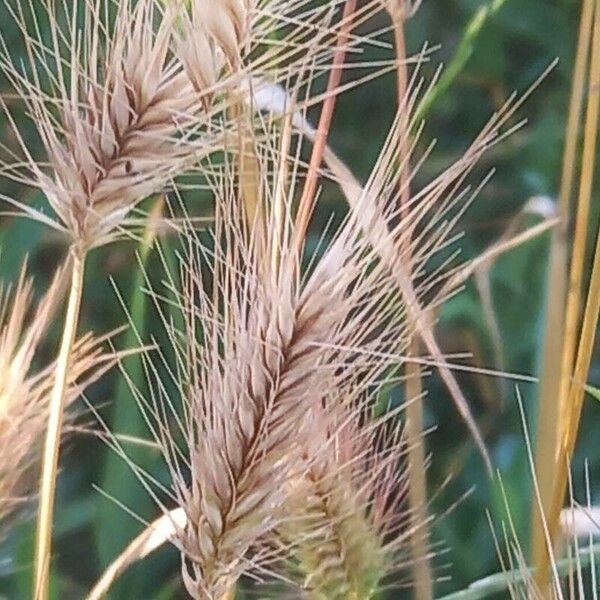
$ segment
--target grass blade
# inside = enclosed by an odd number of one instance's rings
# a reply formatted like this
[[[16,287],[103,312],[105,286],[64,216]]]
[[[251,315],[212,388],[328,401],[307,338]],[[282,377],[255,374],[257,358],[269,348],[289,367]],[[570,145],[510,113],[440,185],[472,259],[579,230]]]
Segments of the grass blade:
[[[586,392],[595,399],[599,401],[600,401],[600,389],[593,387],[589,385],[585,387]]]
[[[452,59],[444,70],[437,84],[433,89],[431,93],[426,96],[416,111],[415,123],[419,123],[427,114],[433,105],[449,88],[463,70],[476,49],[476,43],[479,36],[484,29],[490,17],[500,9],[506,0],[492,0],[480,8],[470,20],[465,28],[464,32]]]
[[[467,588],[461,591],[444,596],[438,600],[484,600],[488,598],[493,598],[502,593],[509,594],[511,587],[521,585],[526,585],[527,580],[531,575],[531,570],[525,570],[521,568],[491,575],[484,578],[472,584]],[[583,568],[591,564],[594,558],[600,557],[600,543],[589,548],[580,549],[578,555],[579,567]],[[571,572],[574,567],[574,563],[573,558],[567,558],[556,562],[556,569],[559,576],[564,576]]]
[[[138,524],[114,502],[102,501],[99,506],[96,528],[96,537],[98,557],[103,568],[110,564],[114,558],[135,535],[139,528]],[[136,511],[144,514],[152,505],[149,498],[130,475],[129,466],[119,457],[108,448],[100,487],[108,496],[117,498],[126,505],[135,507]],[[114,396],[115,400],[111,423],[112,432],[123,433],[134,437],[145,438],[148,434],[146,425],[134,399],[131,394],[126,378],[120,377]],[[128,331],[124,342],[126,349],[139,346],[138,335],[143,337],[147,326],[143,271],[139,269],[134,278],[131,296],[129,300],[131,327]],[[140,264],[145,267],[149,259],[158,224],[162,216],[164,202],[161,198],[155,204],[149,219],[144,239],[139,250]],[[141,356],[135,354],[123,362],[131,381],[140,387],[144,386],[144,375]],[[148,467],[150,458],[147,448],[131,446],[130,457],[143,467]],[[141,581],[133,581],[134,575],[125,578],[115,589],[115,598],[127,588],[141,590]]]
[[[110,565],[104,572],[87,597],[87,600],[99,600],[107,595],[113,586],[132,564],[145,558],[170,540],[178,527],[184,527],[186,518],[183,510],[177,509],[171,513],[162,516],[152,523],[140,534],[128,544],[126,548]]]

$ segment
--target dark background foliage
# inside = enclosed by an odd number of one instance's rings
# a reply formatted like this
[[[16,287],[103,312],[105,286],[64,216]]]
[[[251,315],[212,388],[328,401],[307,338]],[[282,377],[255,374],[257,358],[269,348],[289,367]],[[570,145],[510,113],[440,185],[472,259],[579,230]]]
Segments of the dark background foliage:
[[[472,53],[449,89],[441,94],[429,110],[421,147],[434,138],[439,140],[433,154],[418,176],[417,185],[429,179],[452,161],[514,90],[524,91],[556,57],[560,60],[518,114],[529,122],[485,157],[476,174],[483,177],[493,166],[497,171],[462,221],[461,258],[474,257],[498,237],[531,196],[555,196],[557,192],[580,3],[573,0],[506,0],[472,39]],[[63,457],[57,511],[54,581],[56,598],[80,598],[112,555],[116,555],[142,525],[96,490],[96,485],[146,519],[151,519],[157,511],[133,475],[95,437],[82,433],[67,443]],[[443,387],[434,375],[427,380],[426,424],[435,428],[426,441],[432,456],[430,488],[433,495],[450,473],[454,476],[450,485],[436,498],[431,510],[440,515],[466,492],[473,490],[449,515],[437,519],[434,528],[440,593],[457,589],[499,568],[485,510],[500,518],[502,502],[498,487],[489,483],[479,458]],[[504,256],[490,270],[492,303],[501,334],[504,368],[509,372],[536,375],[543,338],[547,239],[541,238]],[[466,374],[458,376],[477,416],[502,477],[515,525],[526,543],[529,523],[530,476],[513,380]],[[88,268],[81,328],[102,333],[127,321],[118,303],[114,288],[121,291],[125,303],[146,335],[157,329],[156,316],[134,291],[142,284],[136,272],[136,246],[132,243],[119,243],[94,253]],[[395,87],[391,74],[354,89],[340,98],[330,143],[362,179],[368,175],[395,112]],[[410,51],[418,51],[426,40],[440,46],[422,72],[430,76],[439,62],[451,62],[478,10],[489,3],[478,0],[427,0],[408,26]],[[499,368],[488,321],[475,285],[469,282],[464,292],[447,303],[439,316],[437,331],[444,352],[471,352],[471,365]],[[26,255],[40,291],[65,252],[64,243],[40,225],[4,215],[0,219],[0,273],[5,280],[14,279]],[[114,598],[179,598],[177,553],[168,549],[133,570],[115,592]],[[0,594],[12,599],[29,597],[33,531],[31,520],[24,522],[4,544],[0,556]],[[139,415],[130,394],[115,372],[90,391],[89,398],[120,434],[139,427]],[[600,447],[595,440],[594,414],[600,410],[591,400],[586,406],[574,480],[577,498],[583,500],[582,458],[589,459],[592,481],[600,482]],[[312,235],[318,235],[318,225],[342,206],[336,188],[326,185]],[[519,384],[526,412],[533,425],[535,414],[536,385]],[[132,449],[136,459],[149,469],[161,468],[152,449]],[[2,191],[40,205],[44,199],[4,182]],[[392,50],[372,48],[353,60],[389,58]],[[370,31],[389,26],[383,14],[367,26]],[[149,256],[148,271],[160,279],[158,258]],[[46,347],[48,354],[56,347],[59,319]],[[599,362],[595,362],[590,383],[600,384]],[[11,137],[5,118],[0,120],[3,142]],[[596,194],[592,224],[597,223],[599,201]],[[6,9],[0,8],[0,20],[6,23]],[[128,366],[134,371],[140,366],[133,360]],[[128,344],[125,334],[117,342]]]

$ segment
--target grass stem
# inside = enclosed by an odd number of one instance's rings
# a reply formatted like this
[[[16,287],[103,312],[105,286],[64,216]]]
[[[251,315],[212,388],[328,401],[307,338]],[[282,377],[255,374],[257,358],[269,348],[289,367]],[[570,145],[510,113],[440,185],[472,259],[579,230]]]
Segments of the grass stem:
[[[427,508],[427,490],[426,459],[423,424],[422,375],[420,366],[412,361],[408,361],[406,369],[405,391],[408,402],[406,410],[406,432],[409,451],[408,460],[409,492],[409,507],[411,519],[410,551],[414,580],[414,600],[431,600],[433,596],[433,580],[429,556],[429,538]],[[413,342],[413,352],[419,346]]]
[[[584,0],[581,15],[566,133],[558,207],[560,224],[552,233],[546,299],[546,332],[540,376],[535,461],[535,470],[538,482],[544,515],[540,513],[540,507],[536,501],[532,502],[531,558],[534,565],[541,565],[547,552],[547,546],[542,519],[547,516],[553,493],[562,412],[561,405],[563,379],[561,373],[563,358],[559,350],[564,342],[565,354],[569,352],[566,348],[573,343],[564,339],[568,287],[568,267],[567,225],[575,178],[581,114],[589,56],[594,0]]]
[[[235,97],[231,110],[231,117],[237,122],[238,148],[237,154],[239,178],[239,185],[249,234],[253,232],[253,228],[258,224],[257,220],[260,216],[260,211],[259,168],[258,159],[256,153],[256,146],[249,120],[248,112],[240,98]]]
[[[71,285],[60,350],[55,368],[55,377],[50,399],[48,425],[42,463],[35,551],[34,598],[38,600],[47,600],[49,593],[49,577],[51,553],[52,531],[60,443],[65,403],[66,390],[72,355],[79,319],[84,277],[86,250],[75,245],[71,251],[73,265]]]
[[[582,24],[578,54],[577,77],[585,67],[581,65],[587,54],[585,41],[588,29],[594,32],[593,38],[583,147],[575,233],[570,274],[568,283],[566,317],[564,323],[564,343],[558,387],[554,387],[554,399],[549,397],[543,401],[555,403],[550,415],[543,412],[544,406],[540,407],[540,422],[553,418],[553,424],[548,432],[541,429],[539,435],[553,436],[546,440],[539,440],[538,445],[544,452],[552,454],[536,458],[542,471],[536,474],[544,488],[540,487],[542,506],[544,510],[550,539],[546,539],[539,515],[536,521],[533,543],[534,563],[536,567],[536,582],[541,590],[546,590],[549,578],[550,552],[549,544],[556,545],[561,510],[567,488],[570,462],[575,446],[578,430],[585,385],[591,359],[591,355],[600,304],[600,238],[597,248],[583,326],[579,335],[579,328],[584,269],[589,223],[589,217],[594,174],[600,106],[600,4],[589,0],[583,5]],[[566,183],[562,189],[561,210],[566,209],[570,192]],[[570,177],[572,165],[565,165],[565,177]],[[577,102],[578,89],[574,89],[573,102]],[[557,450],[556,445],[557,435],[559,439]],[[575,162],[572,155],[569,160]],[[594,15],[592,28],[592,11]]]
[[[516,588],[525,594],[529,586],[529,581],[534,574],[533,570],[520,566],[511,570],[493,574],[475,582],[465,589],[442,597],[438,600],[484,600],[499,597],[512,597],[511,592]],[[559,560],[555,564],[556,573],[560,576],[567,575],[575,569],[582,569],[595,562],[600,555],[600,543],[592,546],[579,549],[576,561],[571,557]],[[516,597],[523,598],[530,596],[523,595]]]
[[[180,507],[162,516],[148,525],[107,568],[87,596],[85,600],[100,600],[108,595],[113,585],[127,570],[133,564],[142,560],[160,548],[176,535],[178,529],[185,528],[187,521],[186,512]]]
[[[585,393],[587,380],[593,354],[600,312],[600,232],[597,239],[592,275],[587,300],[572,381],[569,392],[568,401],[569,412],[567,421],[564,425],[563,434],[559,451],[557,469],[557,476],[548,527],[552,540],[556,539],[559,530],[560,518],[569,478],[569,467],[575,448]]]
[[[567,399],[574,361],[581,310],[582,287],[589,220],[593,175],[589,163],[594,161],[597,126],[592,129],[594,121],[598,123],[597,110],[597,91],[593,92],[593,85],[590,85],[587,110],[584,156],[584,163],[582,169],[571,264],[569,279],[565,325],[565,339],[563,350],[561,371],[560,398]],[[582,47],[578,52],[578,63],[575,76],[582,79],[577,84],[582,88],[579,92],[582,96],[586,78],[579,71],[585,72],[589,50],[589,45],[592,28],[594,3],[598,12],[598,3],[593,0],[586,0],[582,13]],[[561,211],[562,211],[572,189],[573,172],[576,164],[575,153],[569,145],[565,152],[565,176],[562,180],[566,189],[561,189]],[[569,124],[573,130],[572,136],[568,136],[568,144],[574,145],[579,132],[575,124],[578,119],[569,115]],[[599,79],[592,66],[591,76]],[[599,51],[594,47],[595,54]],[[574,98],[574,102],[581,99]]]
[[[561,354],[560,349],[564,336],[564,311],[567,288],[567,259],[566,228],[562,222],[552,233],[547,282],[547,288],[545,336],[540,377],[535,455],[535,471],[540,492],[541,505],[532,497],[531,559],[533,564],[539,565],[547,551],[547,546],[543,519],[547,516],[553,492],[556,463],[559,423],[559,397]]]
[[[319,170],[324,154],[335,109],[338,90],[341,82],[343,66],[346,58],[346,47],[349,35],[353,27],[354,21],[353,16],[356,10],[357,0],[346,0],[339,32],[333,61],[327,87],[327,96],[323,103],[315,138],[306,179],[299,205],[296,223],[295,239],[298,247],[303,243],[313,211],[319,176]]]
[[[423,388],[421,368],[416,362],[408,360],[406,364],[405,398],[408,403],[406,414],[406,426],[408,450],[409,498],[409,510],[411,517],[410,549],[414,580],[414,600],[431,600],[433,596],[433,581],[430,562],[428,557],[429,535],[427,524],[427,491],[425,443],[423,431],[423,405],[422,392]],[[409,125],[411,116],[407,114],[408,74],[406,62],[405,7],[399,2],[395,9],[390,10],[393,23],[397,66],[397,100],[401,121],[399,131],[398,155],[400,196],[400,209],[402,217],[407,212],[410,199]],[[409,357],[419,355],[419,341],[415,336],[409,348]]]

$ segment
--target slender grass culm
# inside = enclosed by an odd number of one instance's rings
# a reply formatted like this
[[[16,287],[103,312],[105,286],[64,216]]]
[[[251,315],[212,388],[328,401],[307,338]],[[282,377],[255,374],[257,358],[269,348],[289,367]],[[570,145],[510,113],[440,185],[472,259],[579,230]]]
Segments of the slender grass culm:
[[[544,399],[557,405],[551,416],[540,412],[540,418],[553,418],[554,427],[540,426],[538,448],[541,452],[547,447],[555,451],[553,456],[538,456],[543,485],[542,506],[545,512],[546,528],[542,527],[540,517],[536,515],[533,543],[534,558],[537,569],[536,581],[542,591],[546,586],[550,575],[550,558],[553,546],[557,549],[560,543],[559,518],[568,488],[569,468],[575,448],[584,394],[584,385],[587,380],[598,319],[596,280],[597,274],[596,254],[583,321],[580,329],[579,318],[584,288],[584,266],[589,226],[600,110],[600,94],[598,90],[600,65],[600,6],[597,1],[593,7],[588,2],[583,5],[581,29],[580,71],[585,71],[586,46],[590,46],[591,53],[587,80],[588,96],[587,95],[581,170],[575,212],[576,220],[564,321],[564,342],[555,397]],[[574,85],[574,103],[578,102],[578,86],[583,84],[577,80]],[[573,152],[569,146],[565,151]],[[570,176],[567,170],[567,184]]]
[[[567,127],[559,197],[559,212],[562,223],[553,233],[549,266],[547,305],[547,326],[539,398],[538,428],[536,438],[536,470],[545,517],[547,516],[552,496],[556,466],[557,449],[561,433],[561,426],[565,421],[564,403],[565,389],[558,389],[568,381],[561,376],[563,353],[556,351],[561,347],[565,333],[565,317],[568,282],[568,224],[576,172],[580,120],[585,86],[594,10],[594,0],[583,2]],[[532,502],[532,564],[539,564],[547,550],[547,543],[543,528],[543,520],[536,502]],[[564,353],[568,353],[568,346],[574,343],[575,336],[573,331],[565,341]],[[570,296],[577,296],[579,292],[576,284],[570,291]],[[571,322],[569,329],[574,329]]]
[[[405,399],[407,403],[406,418],[408,457],[409,506],[412,519],[410,546],[414,577],[414,600],[433,600],[433,577],[431,572],[427,508],[427,478],[426,451],[424,435],[424,419],[422,367],[412,359],[419,356],[418,338],[412,341],[405,371]],[[388,9],[394,28],[394,39],[397,62],[397,98],[398,108],[403,116],[402,127],[404,131],[400,138],[397,161],[399,166],[400,210],[406,212],[411,198],[410,141],[409,75],[408,71],[405,26],[408,19],[413,15],[419,5],[392,1],[387,3]]]
[[[577,339],[576,351],[573,351],[572,367],[565,371],[561,371],[561,377],[567,377],[570,381],[562,415],[565,420],[561,428],[552,501],[549,512],[548,525],[551,542],[558,542],[560,514],[569,483],[569,468],[575,449],[582,411],[585,387],[589,374],[600,313],[600,234],[596,228],[596,244],[592,262],[592,270],[581,325]],[[584,211],[592,195],[600,112],[600,3],[596,2],[595,8],[587,106],[582,157],[582,167],[577,211]],[[570,286],[577,285],[578,263],[577,253],[574,253],[570,282]],[[567,305],[567,328],[570,322],[571,301]],[[587,223],[582,221],[579,228],[586,228]],[[575,244],[581,243],[576,233]],[[565,349],[567,362],[569,350]]]
[[[554,63],[558,34],[550,54],[514,73],[514,56],[536,44],[516,44],[504,34],[527,25],[533,0],[487,0],[479,5],[390,0],[7,0],[0,6],[0,104],[10,140],[0,144],[1,201],[0,266],[8,259],[14,281],[0,284],[0,597],[45,600],[191,597],[195,600],[240,600],[254,597],[308,600],[412,600],[597,599],[598,525],[592,462],[582,483],[569,475],[580,432],[586,390],[595,390],[593,360],[600,309],[600,252],[594,200],[600,89],[600,0],[583,0],[558,202],[553,206],[534,151],[557,143],[531,144],[533,126],[518,119],[528,103],[561,105],[564,97],[550,94],[567,75]],[[546,265],[548,283],[535,449],[531,445],[522,388],[538,382],[531,374],[539,344],[537,295]],[[416,41],[439,17],[454,51],[447,70],[435,65],[437,47]],[[570,8],[544,9],[536,36]],[[452,81],[465,93],[457,102],[446,93]],[[446,25],[459,16],[464,22],[459,38]],[[501,76],[478,72],[493,58]],[[345,120],[361,135],[345,135],[336,127]],[[457,484],[459,501],[440,508]],[[589,278],[586,271],[591,241],[596,241]],[[69,457],[62,445],[80,434]],[[105,334],[80,334],[93,323]],[[40,278],[49,258],[56,272]],[[534,78],[529,74],[541,63],[550,65]],[[501,385],[482,383],[485,377],[502,378]],[[527,81],[524,93],[506,91]]]

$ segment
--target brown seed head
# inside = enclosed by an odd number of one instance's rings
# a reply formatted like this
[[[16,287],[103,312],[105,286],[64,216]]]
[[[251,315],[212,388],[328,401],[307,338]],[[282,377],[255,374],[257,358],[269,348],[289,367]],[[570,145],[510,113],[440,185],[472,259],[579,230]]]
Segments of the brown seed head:
[[[338,395],[338,390],[359,378],[366,387],[393,358],[385,355],[386,349],[401,347],[405,342],[404,307],[387,270],[379,265],[375,254],[365,243],[357,221],[349,221],[323,259],[315,259],[314,269],[307,279],[298,280],[299,265],[292,233],[291,198],[284,198],[277,210],[271,203],[270,161],[275,150],[271,148],[260,160],[266,224],[262,236],[246,233],[237,190],[231,187],[237,176],[226,171],[217,191],[214,241],[207,245],[189,231],[189,249],[180,262],[181,287],[171,286],[186,322],[183,330],[168,326],[177,358],[177,386],[181,393],[182,408],[178,409],[157,378],[151,400],[145,405],[173,478],[175,503],[186,512],[186,527],[178,533],[176,542],[184,559],[183,577],[190,595],[201,600],[219,598],[247,570],[265,572],[280,555],[282,546],[269,543],[287,516],[286,503],[290,480],[307,469],[302,460],[303,442],[313,431],[310,415],[316,401]],[[181,412],[185,416],[176,428],[182,435],[184,448],[165,416]],[[277,263],[267,269],[263,249],[279,247]],[[382,355],[368,355],[371,347]],[[334,409],[334,405],[325,407],[325,414]]]
[[[36,39],[26,28],[24,15],[16,16],[27,42],[32,76],[26,79],[11,63],[5,47],[4,70],[25,101],[38,129],[50,162],[50,172],[31,158],[23,139],[21,145],[28,158],[29,181],[17,168],[8,169],[9,175],[41,187],[60,221],[58,227],[68,232],[73,239],[90,246],[106,242],[123,223],[130,210],[142,199],[157,191],[182,169],[196,148],[191,142],[192,133],[202,124],[198,116],[199,102],[179,62],[170,51],[173,28],[172,20],[160,12],[154,0],[140,0],[132,7],[130,0],[104,1],[96,4],[86,2],[82,11],[83,27],[76,26],[78,16],[76,4],[63,15],[57,13],[56,3],[48,1],[44,5],[52,42],[42,53],[44,41]],[[54,82],[48,91],[42,82],[48,72]],[[113,24],[104,21],[111,10],[116,10]],[[60,25],[64,18],[73,24],[69,27]]]

